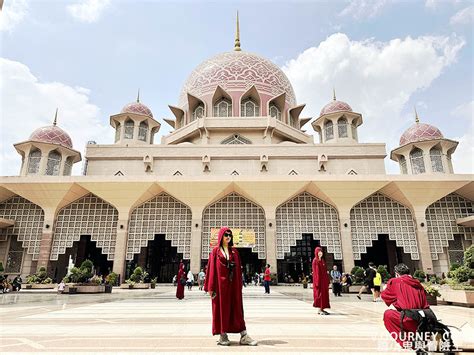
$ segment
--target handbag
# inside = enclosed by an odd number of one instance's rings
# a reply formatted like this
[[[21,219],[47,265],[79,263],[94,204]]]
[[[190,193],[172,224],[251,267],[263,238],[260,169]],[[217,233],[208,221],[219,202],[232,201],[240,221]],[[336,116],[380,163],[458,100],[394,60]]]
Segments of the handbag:
[[[186,284],[186,279],[185,278],[181,278],[180,281],[180,285],[185,286]]]

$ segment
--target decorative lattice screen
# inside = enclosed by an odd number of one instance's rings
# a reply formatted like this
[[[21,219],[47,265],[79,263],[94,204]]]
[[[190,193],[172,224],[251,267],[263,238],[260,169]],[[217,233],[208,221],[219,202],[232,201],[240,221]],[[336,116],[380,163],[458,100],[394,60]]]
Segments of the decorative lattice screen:
[[[14,196],[0,203],[0,217],[3,218],[16,221],[14,225],[5,229],[1,234],[8,235],[15,235],[18,241],[22,243],[22,247],[26,249],[27,253],[31,255],[33,260],[38,260],[42,235],[42,229],[44,221],[44,212],[39,206],[19,196]]]
[[[140,252],[141,247],[146,247],[149,241],[154,239],[156,234],[164,234],[166,239],[171,241],[171,245],[177,248],[178,253],[182,253],[184,259],[190,259],[191,239],[192,213],[190,208],[181,202],[166,193],[162,193],[139,206],[132,212],[129,225],[127,249],[127,260],[132,260],[134,255]]]
[[[474,228],[461,226],[456,224],[456,219],[474,215],[474,203],[471,201],[453,193],[437,201],[429,206],[426,211],[426,217],[428,232],[428,236],[431,252],[431,256],[433,260],[438,260],[438,254],[443,254],[443,248],[448,247],[450,241],[454,240],[454,234],[464,234],[466,239],[472,239],[474,235]]]
[[[81,235],[91,235],[91,241],[95,241],[98,248],[101,248],[102,253],[107,255],[107,260],[113,260],[115,251],[116,238],[118,215],[118,211],[111,205],[100,198],[92,194],[88,194],[65,207],[59,211],[54,231],[52,248],[50,260],[58,260],[58,256],[65,253],[67,248],[72,247],[74,242],[80,240]]]
[[[258,259],[266,259],[265,242],[265,218],[263,209],[252,202],[235,193],[231,193],[222,199],[211,205],[206,208],[203,214],[202,245],[202,259],[208,259],[210,251],[210,240],[211,228],[218,228],[225,226],[231,228],[254,229],[256,237],[256,245],[252,248],[252,252],[258,253]]]
[[[326,247],[328,252],[334,254],[334,259],[342,260],[342,253],[338,214],[335,208],[306,192],[304,192],[277,208],[276,213],[276,231],[277,253],[277,259],[284,259],[285,253],[290,252],[291,246],[295,246],[297,240],[301,240],[303,233],[311,233],[314,240],[319,240],[320,244]]]
[[[377,240],[379,234],[389,234],[389,239],[395,241],[397,247],[401,247],[405,253],[411,254],[411,260],[419,260],[419,255],[415,229],[415,224],[410,210],[399,203],[379,193],[375,193],[362,201],[352,208],[350,214],[352,241],[354,260],[361,260],[361,254],[367,252],[367,248],[372,246],[373,241]]]

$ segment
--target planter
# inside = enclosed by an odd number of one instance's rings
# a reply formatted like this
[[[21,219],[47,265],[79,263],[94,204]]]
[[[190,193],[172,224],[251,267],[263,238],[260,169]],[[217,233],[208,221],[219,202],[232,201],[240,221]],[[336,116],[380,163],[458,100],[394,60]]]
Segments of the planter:
[[[427,294],[426,297],[427,301],[429,305],[437,305],[437,297],[429,294]]]
[[[151,289],[155,289],[156,285],[155,283],[151,283],[150,286]]]
[[[112,293],[112,285],[107,284],[103,286],[105,287],[105,293]]]
[[[138,283],[133,285],[131,284],[123,283],[125,284],[121,284],[120,287],[122,289],[148,289],[150,288],[150,284],[146,283]]]
[[[45,290],[46,289],[52,289],[56,288],[57,284],[26,284],[25,289],[41,289]]]
[[[76,285],[72,284],[74,285],[66,285],[65,288],[64,293],[70,293],[68,294],[75,293],[89,294],[94,293],[104,293],[105,291],[105,286],[103,285]]]
[[[460,290],[455,290],[448,288],[441,288],[439,291],[441,296],[437,298],[438,303],[445,304],[450,304],[468,307],[474,307],[474,291]]]
[[[306,283],[304,283],[303,286],[304,289],[307,289],[308,288],[308,284]]]

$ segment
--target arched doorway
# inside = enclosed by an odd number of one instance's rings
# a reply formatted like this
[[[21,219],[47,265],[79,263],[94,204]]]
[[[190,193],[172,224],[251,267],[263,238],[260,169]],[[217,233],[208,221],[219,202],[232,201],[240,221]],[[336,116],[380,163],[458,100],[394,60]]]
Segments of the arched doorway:
[[[142,248],[141,252],[139,254],[135,254],[133,259],[127,263],[126,277],[128,278],[135,268],[138,266],[142,267],[149,275],[149,279],[156,278],[158,283],[171,283],[178,270],[180,260],[183,258],[182,253],[178,253],[177,247],[172,246],[171,241],[166,239],[164,234],[156,234],[153,240],[149,240],[147,246]]]

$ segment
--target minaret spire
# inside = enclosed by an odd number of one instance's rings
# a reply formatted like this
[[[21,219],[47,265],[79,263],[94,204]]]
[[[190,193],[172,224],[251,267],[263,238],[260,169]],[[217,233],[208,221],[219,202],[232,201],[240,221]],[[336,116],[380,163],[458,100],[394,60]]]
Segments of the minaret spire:
[[[136,100],[138,104],[140,101],[140,89],[138,89],[137,99]]]
[[[234,47],[234,51],[241,51],[240,44],[240,38],[239,21],[239,15],[237,10],[236,25],[236,34]]]
[[[57,124],[57,118],[58,112],[58,108],[56,108],[55,117],[54,116],[53,126],[56,126]]]
[[[415,122],[418,123],[419,123],[419,119],[418,114],[416,109],[416,105],[414,108],[415,114]]]
[[[336,95],[335,88],[333,88],[333,100],[336,101]]]

